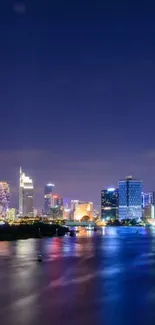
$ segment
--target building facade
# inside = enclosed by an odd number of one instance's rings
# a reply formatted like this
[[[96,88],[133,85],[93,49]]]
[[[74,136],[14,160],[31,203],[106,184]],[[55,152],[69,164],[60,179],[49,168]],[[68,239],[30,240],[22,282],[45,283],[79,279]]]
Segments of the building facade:
[[[127,177],[125,178],[127,179],[121,180],[119,182],[119,217],[121,220],[124,219],[138,219],[142,217],[142,181],[131,178],[133,177],[131,176]]]
[[[0,182],[0,214],[5,215],[6,215],[7,212],[9,208],[10,196],[10,187],[8,183],[6,182]]]
[[[54,185],[54,184],[49,183],[45,185],[44,190],[44,212],[47,216],[48,215],[50,214],[50,210],[52,205],[52,196]]]
[[[118,189],[110,188],[109,189],[101,191],[101,219],[116,219],[118,216]]]
[[[155,205],[155,192],[148,192],[146,193],[142,192],[142,207],[144,208],[151,205]]]
[[[78,221],[82,220],[83,216],[84,217],[88,218],[87,217],[91,220],[93,219],[94,215],[93,202],[78,202],[75,207],[74,216],[74,220]]]
[[[31,214],[31,215],[33,214],[34,200],[34,191],[33,182],[31,178],[24,173],[23,174],[21,167],[20,169],[20,173],[19,190],[19,214],[23,216],[27,216]]]
[[[149,218],[154,219],[155,217],[155,206],[153,205],[149,205],[145,206],[143,210],[143,214],[144,218]]]
[[[6,214],[6,218],[11,221],[14,221],[16,218],[16,209],[14,208],[10,209],[9,208]]]
[[[62,198],[57,195],[52,195],[51,200],[51,208],[58,207],[63,207],[63,198]]]

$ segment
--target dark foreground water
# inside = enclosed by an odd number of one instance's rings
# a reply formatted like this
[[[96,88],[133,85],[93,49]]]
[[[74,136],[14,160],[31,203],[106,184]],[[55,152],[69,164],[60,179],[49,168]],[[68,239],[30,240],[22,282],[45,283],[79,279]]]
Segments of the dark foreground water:
[[[150,229],[140,228],[137,234],[137,228],[108,228],[96,233],[82,231],[77,238],[69,237],[37,240],[31,239],[23,241],[9,242],[0,242],[0,325],[49,325],[53,324],[80,325],[114,325],[155,324],[155,235],[154,231]],[[42,252],[44,258],[43,262],[39,264],[36,260],[38,251]]]

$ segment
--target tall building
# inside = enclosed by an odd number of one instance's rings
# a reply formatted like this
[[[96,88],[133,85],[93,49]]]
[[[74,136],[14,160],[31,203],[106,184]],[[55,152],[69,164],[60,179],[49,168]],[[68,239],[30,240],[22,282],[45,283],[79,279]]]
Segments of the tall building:
[[[79,204],[79,200],[71,200],[71,210],[74,212],[75,211],[78,204]]]
[[[141,218],[142,216],[142,181],[140,180],[133,179],[131,175],[125,179],[119,181],[119,218],[122,219],[126,219]]]
[[[62,219],[63,217],[63,211],[61,207],[59,206],[54,206],[56,207],[52,207],[50,210],[50,217],[54,219]]]
[[[64,208],[63,211],[63,219],[70,220],[71,220],[72,214],[72,213],[71,209],[67,208]]]
[[[45,185],[44,192],[44,212],[46,215],[50,214],[50,210],[52,205],[52,196],[54,185],[54,184],[49,183]]]
[[[57,195],[52,195],[51,200],[51,208],[58,207],[62,207],[63,205],[63,198],[62,198]]]
[[[146,193],[142,192],[142,207],[144,208],[148,206],[153,205],[155,204],[155,192],[148,192]]]
[[[5,215],[6,215],[6,213],[9,207],[10,197],[10,188],[8,183],[6,182],[0,182],[0,214]]]
[[[20,172],[19,189],[19,214],[25,216],[26,216],[33,213],[33,209],[34,203],[33,205],[34,195],[34,191],[33,182],[31,178],[24,173],[23,173],[21,168],[20,167]]]
[[[118,215],[118,189],[110,188],[109,189],[101,191],[101,219],[116,219],[116,218]]]
[[[80,221],[83,217],[87,217],[91,220],[93,219],[94,215],[93,202],[81,202],[77,203],[75,208],[74,215],[74,220]]]

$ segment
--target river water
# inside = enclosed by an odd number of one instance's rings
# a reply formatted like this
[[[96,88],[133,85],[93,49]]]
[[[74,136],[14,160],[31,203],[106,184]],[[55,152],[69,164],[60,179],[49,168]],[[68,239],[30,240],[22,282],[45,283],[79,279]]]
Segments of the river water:
[[[54,324],[58,325],[62,324],[71,325],[92,325],[97,324],[114,325],[155,324],[155,230],[148,228],[116,228],[102,228],[97,232],[88,231],[84,230],[80,231],[77,237],[68,237],[20,240],[13,242],[0,242],[0,325],[47,325]],[[37,255],[41,251],[43,258],[43,263],[37,263]]]

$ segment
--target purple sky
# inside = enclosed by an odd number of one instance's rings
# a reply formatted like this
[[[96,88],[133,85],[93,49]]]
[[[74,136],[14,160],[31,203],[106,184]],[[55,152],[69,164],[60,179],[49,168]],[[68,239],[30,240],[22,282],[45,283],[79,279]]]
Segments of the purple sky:
[[[26,1],[0,0],[0,38],[1,42],[0,61],[0,110],[1,114],[0,141],[0,179],[9,181],[12,187],[12,204],[17,205],[18,170],[20,165],[35,180],[36,196],[36,206],[40,206],[43,195],[43,187],[46,182],[51,181],[56,184],[56,192],[63,196],[83,200],[92,200],[99,204],[101,189],[111,186],[116,186],[119,179],[127,175],[131,175],[144,180],[144,190],[155,190],[155,90],[155,22],[154,18],[155,6],[147,1],[140,5],[138,1],[130,1],[130,5],[123,1],[118,4],[114,1],[85,1],[65,1],[37,0]]]

